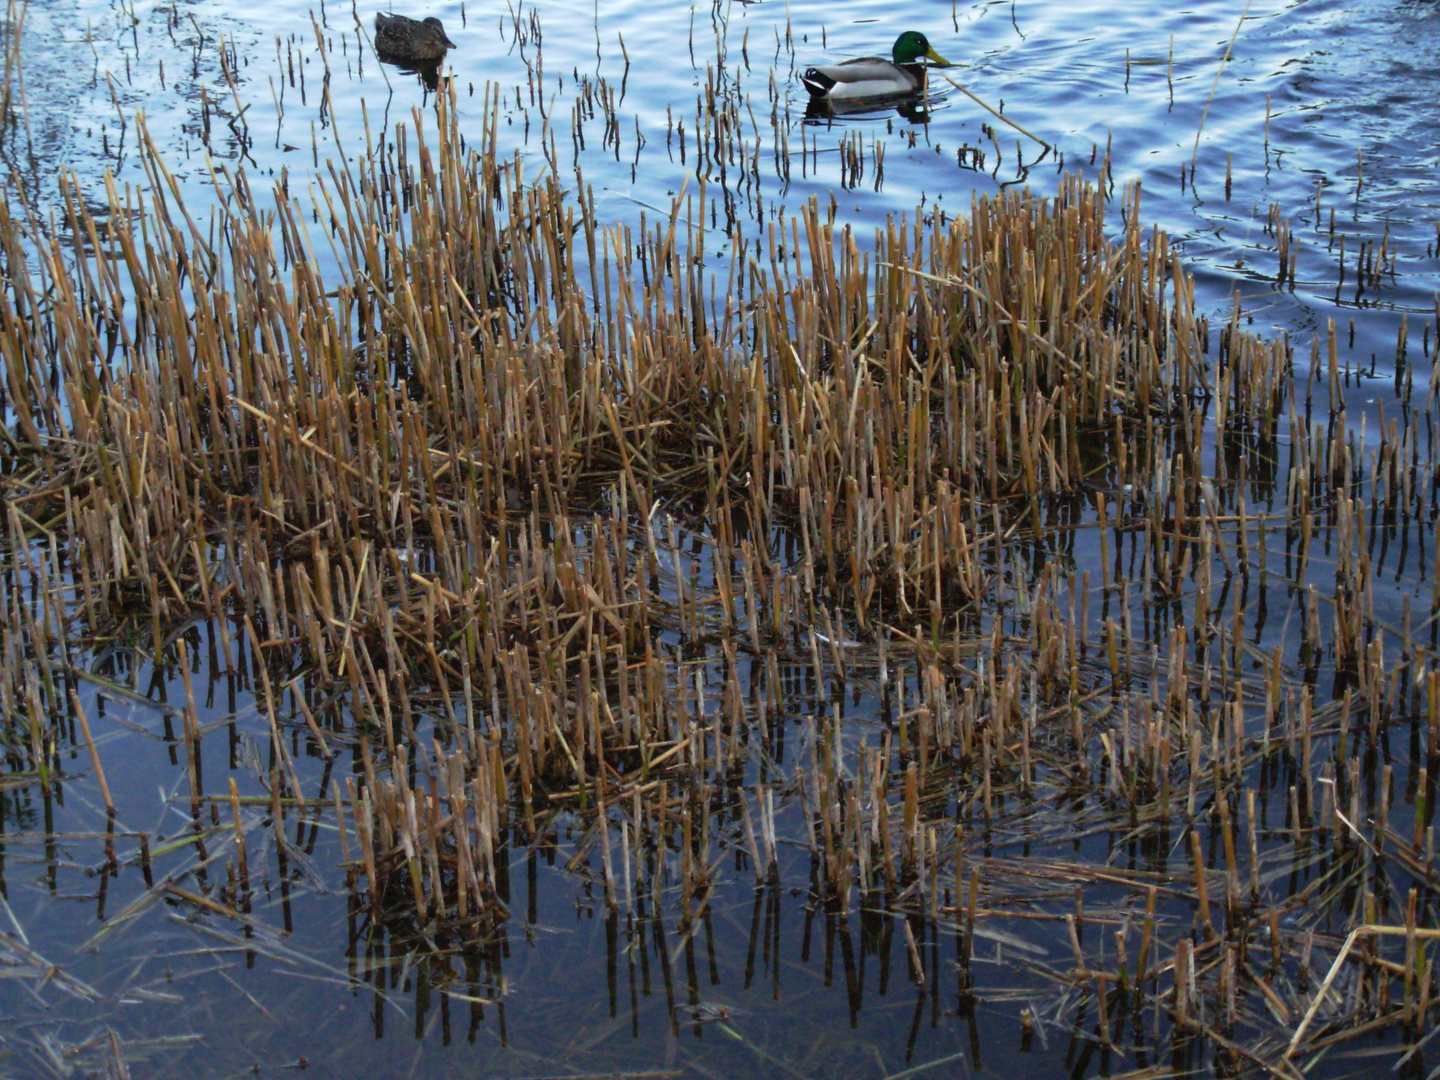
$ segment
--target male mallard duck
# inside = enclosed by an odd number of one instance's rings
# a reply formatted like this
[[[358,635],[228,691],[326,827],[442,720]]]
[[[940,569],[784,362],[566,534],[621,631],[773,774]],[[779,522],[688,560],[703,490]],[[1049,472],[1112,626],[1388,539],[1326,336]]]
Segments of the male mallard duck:
[[[935,66],[953,66],[932,48],[924,34],[914,31],[907,31],[898,37],[892,49],[892,60],[875,57],[856,58],[834,65],[809,67],[800,78],[813,98],[835,100],[890,97],[911,94],[925,85],[926,65],[921,62],[928,59]]]
[[[375,19],[375,48],[377,53],[382,53],[392,58],[407,60],[436,60],[444,57],[447,49],[456,47],[445,33],[439,19],[431,16],[419,21],[401,15],[377,13]]]

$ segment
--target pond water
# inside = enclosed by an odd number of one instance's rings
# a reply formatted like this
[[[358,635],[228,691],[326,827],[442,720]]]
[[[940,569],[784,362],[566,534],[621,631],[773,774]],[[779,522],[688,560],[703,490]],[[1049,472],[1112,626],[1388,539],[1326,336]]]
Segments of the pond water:
[[[740,107],[743,140],[761,145],[753,184],[742,167],[709,170],[710,197],[755,220],[834,195],[844,222],[872,227],[921,205],[962,212],[973,195],[1024,182],[1044,194],[1062,168],[1096,176],[1108,151],[1113,184],[1142,183],[1144,216],[1177,240],[1211,310],[1224,311],[1237,293],[1260,324],[1304,332],[1357,317],[1357,333],[1383,350],[1401,313],[1432,316],[1437,254],[1432,54],[1440,31],[1440,10],[1425,2],[1150,5],[1003,3],[905,8],[860,1],[838,10],[819,4],[646,5],[599,1],[581,13],[568,5],[462,4],[436,8],[457,47],[446,60],[460,92],[463,131],[479,132],[485,83],[500,86],[503,140],[539,171],[552,138],[567,180],[580,164],[601,223],[635,222],[642,208],[664,214],[696,167],[696,102],[709,80]],[[97,196],[103,168],[143,185],[135,153],[137,112],[194,204],[205,202],[206,156],[302,183],[322,160],[363,151],[365,119],[376,131],[405,122],[428,100],[420,77],[377,63],[368,48],[374,13],[336,4],[303,10],[291,5],[60,3],[27,8],[21,50],[28,128],[7,150],[29,193],[44,199],[58,167],[71,167]],[[796,75],[812,62],[887,51],[899,25],[921,28],[956,66],[945,73],[1055,148],[1048,153],[937,78],[924,124],[895,110],[805,122],[806,95]],[[1280,288],[1274,208],[1294,236],[1296,267]],[[1355,263],[1366,243],[1384,251],[1380,281],[1360,282]],[[840,148],[848,140],[861,147],[861,172],[852,177]],[[612,138],[596,93],[602,83],[614,97]],[[782,168],[775,145],[784,136],[792,162]]]
[[[135,1075],[226,1077],[307,1067],[328,1076],[901,1076],[923,1064],[931,1075],[1146,1075],[1157,1054],[1122,1057],[1075,1036],[1074,999],[1048,997],[1004,960],[1069,961],[1065,924],[983,931],[977,951],[979,1001],[947,985],[917,994],[897,922],[862,912],[845,923],[803,887],[811,873],[798,804],[780,808],[780,884],[722,891],[684,934],[659,907],[634,923],[607,919],[583,822],[557,818],[540,844],[510,850],[504,870],[511,916],[505,932],[435,961],[364,935],[339,864],[341,837],[323,808],[333,781],[358,771],[348,743],[333,762],[298,726],[287,736],[303,786],[319,806],[287,816],[288,834],[266,836],[269,719],[223,657],[250,647],[205,623],[193,632],[193,684],[125,649],[92,657],[82,693],[118,812],[111,830],[80,739],[65,766],[83,778],[44,798],[27,776],[0,786],[0,927],[11,935],[0,999],[0,1075],[102,1075],[114,1032]],[[1021,184],[1048,196],[1068,170],[1113,184],[1117,225],[1123,185],[1140,183],[1144,220],[1169,234],[1198,285],[1198,307],[1223,321],[1238,301],[1249,329],[1292,336],[1301,360],[1334,322],[1355,418],[1392,400],[1398,333],[1433,342],[1440,284],[1439,5],[1405,0],[1152,4],[1057,0],[973,4],[764,1],[706,5],[470,0],[405,13],[440,16],[456,46],[444,69],[458,93],[461,132],[482,131],[489,84],[497,87],[501,142],[534,177],[553,167],[606,225],[663,219],[683,193],[739,243],[813,198],[864,234],[892,217],[966,213],[974,196]],[[7,40],[20,29],[21,126],[5,142],[12,193],[44,214],[64,168],[98,210],[108,168],[121,184],[145,185],[136,140],[152,139],[199,219],[213,198],[209,161],[303,191],[334,157],[353,158],[434,104],[420,76],[377,62],[369,47],[374,12],[346,6],[60,0],[11,10]],[[942,80],[927,108],[809,119],[798,73],[813,61],[886,51],[898,31],[914,27],[956,65],[946,74],[1051,146],[1011,129]],[[258,895],[247,923],[211,923],[194,903],[195,861],[207,858],[189,830],[191,774],[179,712],[190,692],[200,717],[199,787],[215,793],[235,777]],[[1105,862],[1112,835],[1075,818],[1036,827],[1026,858]],[[696,107],[709,88],[733,110],[750,163],[696,157],[710,122]],[[880,737],[878,693],[866,685],[841,701],[854,742]],[[1401,559],[1381,612],[1397,624],[1405,597],[1430,594],[1424,567]],[[128,852],[144,837],[155,868],[106,869],[107,832]],[[793,694],[797,718],[836,707],[822,686]],[[949,971],[954,941],[921,938],[927,968]],[[1121,891],[1091,883],[1083,903],[1101,921]],[[235,828],[228,813],[211,821],[216,846]],[[1073,558],[1096,559],[1097,541],[1082,536]],[[178,882],[158,900],[146,876]],[[1057,890],[1057,911],[1074,905],[1068,884]],[[1353,1061],[1327,1075],[1365,1075]]]

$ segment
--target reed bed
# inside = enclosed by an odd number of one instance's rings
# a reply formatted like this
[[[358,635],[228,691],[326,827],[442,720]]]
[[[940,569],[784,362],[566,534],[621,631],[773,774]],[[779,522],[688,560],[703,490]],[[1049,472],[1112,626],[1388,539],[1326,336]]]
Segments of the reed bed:
[[[832,938],[853,920],[903,951],[921,999],[952,985],[971,1024],[977,999],[1012,1003],[1027,1035],[1061,1029],[1095,1067],[1297,1075],[1351,1038],[1389,1029],[1413,1044],[1434,1001],[1434,781],[1440,681],[1434,662],[1440,584],[1422,625],[1377,594],[1377,534],[1422,549],[1435,516],[1430,411],[1400,378],[1404,411],[1374,436],[1346,422],[1333,328],[1295,378],[1289,342],[1256,339],[1235,318],[1213,331],[1167,238],[1143,232],[1139,189],[1122,193],[1123,233],[1108,235],[1105,193],[1070,178],[1050,200],[1019,192],[979,199],[956,221],[918,213],[863,241],[817,202],[747,237],[720,213],[704,174],[661,218],[606,228],[577,166],[572,189],[495,155],[498,98],[490,94],[480,138],[460,134],[453,105],[321,178],[308,202],[216,166],[217,212],[196,222],[159,155],[146,145],[147,194],[111,187],[108,216],[99,219],[66,182],[60,218],[1,203],[5,519],[0,678],[7,783],[51,793],[82,749],[114,819],[101,753],[77,689],[96,684],[85,657],[119,644],[182,676],[176,743],[186,754],[194,865],[156,880],[146,834],[111,830],[108,863],[140,866],[148,888],[111,923],[176,900],[254,928],[255,858],[308,862],[284,823],[324,820],[336,830],[348,892],[371,933],[431,957],[496,939],[513,913],[512,862],[574,837],[565,863],[613,924],[674,950],[705,934],[718,891],[753,880],[756,934],[768,935],[783,884],[800,875]],[[257,797],[206,782],[194,686],[197,619],[212,628],[206,667],[252,694],[270,736]],[[494,951],[466,966],[476,1000],[503,985]],[[696,982],[683,1003],[665,968],[670,1016],[703,1020]],[[578,100],[589,116],[614,90],[598,83]],[[318,786],[297,747],[326,761]],[[732,136],[714,120],[717,168]],[[320,244],[342,269],[321,280]]]

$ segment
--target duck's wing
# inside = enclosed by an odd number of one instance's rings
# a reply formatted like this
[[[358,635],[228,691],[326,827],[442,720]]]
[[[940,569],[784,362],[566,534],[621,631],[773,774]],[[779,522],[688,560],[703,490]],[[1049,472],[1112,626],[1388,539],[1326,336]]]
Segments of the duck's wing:
[[[919,88],[920,77],[889,60],[877,57],[862,57],[832,65],[814,66],[802,73],[801,80],[812,96],[828,96],[832,98],[880,96],[909,93]]]

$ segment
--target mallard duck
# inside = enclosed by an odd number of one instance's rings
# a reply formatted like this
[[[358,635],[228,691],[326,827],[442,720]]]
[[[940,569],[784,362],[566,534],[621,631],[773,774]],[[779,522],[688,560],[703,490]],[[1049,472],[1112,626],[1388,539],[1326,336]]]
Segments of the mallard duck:
[[[401,15],[377,13],[375,19],[375,52],[395,59],[412,60],[436,60],[444,57],[447,49],[457,47],[447,36],[439,19],[431,16],[419,21]]]
[[[933,49],[923,33],[908,31],[901,34],[894,43],[891,60],[875,57],[857,58],[833,65],[809,67],[800,77],[812,98],[834,100],[894,97],[913,93],[925,86],[926,66],[922,61],[929,60],[933,66],[953,66]]]

